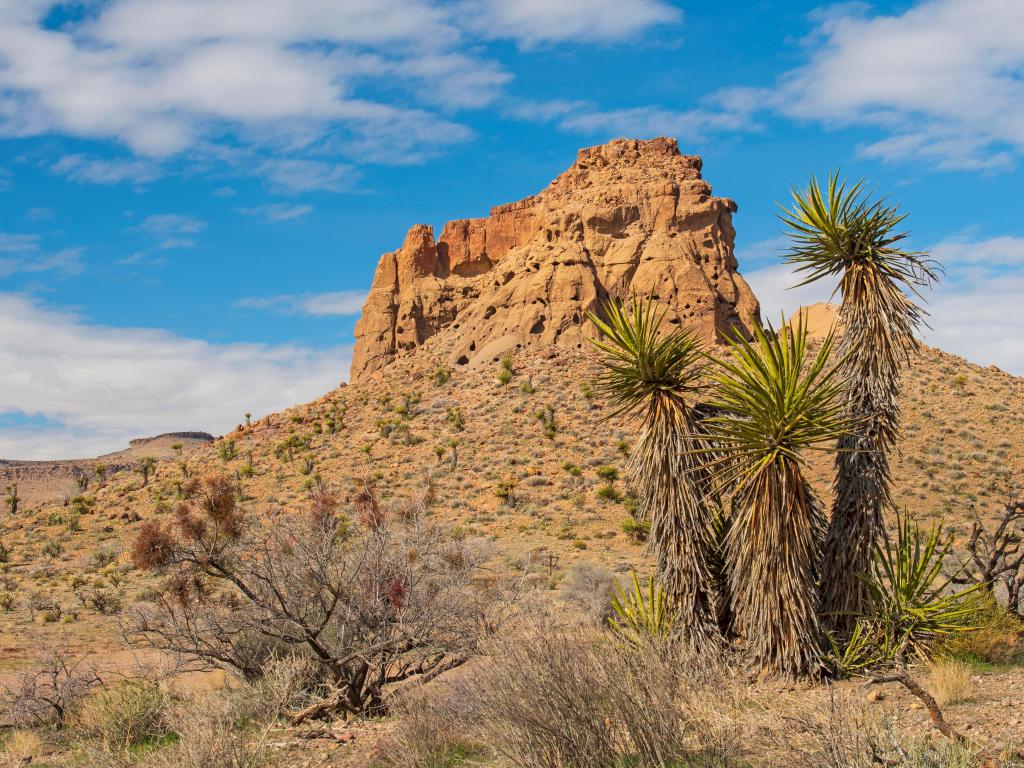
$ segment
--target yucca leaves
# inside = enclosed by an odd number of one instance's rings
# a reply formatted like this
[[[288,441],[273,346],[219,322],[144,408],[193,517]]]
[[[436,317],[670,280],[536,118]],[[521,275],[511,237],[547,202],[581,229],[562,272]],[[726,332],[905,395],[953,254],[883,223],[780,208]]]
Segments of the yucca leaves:
[[[784,320],[778,334],[769,323],[767,330],[756,328],[753,342],[736,335],[730,341],[730,359],[719,360],[711,376],[717,386],[711,405],[720,414],[706,420],[707,429],[723,455],[715,476],[725,485],[733,485],[742,490],[754,482],[761,472],[780,467],[787,461],[803,464],[802,451],[816,449],[848,432],[851,424],[844,418],[840,396],[844,389],[835,366],[828,366],[835,338],[830,333],[809,361],[805,322],[802,315],[795,329],[790,330]]]
[[[710,490],[704,458],[694,449],[704,447],[699,418],[689,399],[701,389],[700,378],[705,366],[702,344],[692,332],[678,328],[664,334],[661,329],[664,314],[651,299],[641,300],[634,296],[629,309],[616,301],[603,307],[601,313],[589,316],[603,337],[592,342],[603,354],[604,371],[597,381],[598,389],[610,400],[614,414],[630,414],[641,419],[641,432],[626,468],[637,491],[639,519],[650,522],[649,545],[655,557],[657,579],[679,619],[675,625],[678,641],[691,652],[698,653],[717,648],[722,640],[717,620],[722,608],[713,568],[717,561],[710,523],[719,513],[716,496]]]
[[[823,611],[836,631],[848,633],[857,614],[866,610],[869,596],[865,584],[858,578],[870,565],[873,549],[883,529],[883,510],[892,506],[889,454],[898,437],[900,371],[917,345],[914,333],[926,314],[911,298],[938,278],[939,266],[922,253],[900,249],[907,233],[898,230],[907,216],[883,198],[873,201],[862,180],[850,185],[833,172],[824,191],[813,177],[806,190],[793,192],[793,206],[780,216],[792,240],[787,260],[804,276],[801,285],[829,277],[838,277],[837,291],[842,295],[840,318],[845,330],[838,350],[843,358],[843,376],[849,386],[844,415],[857,422],[854,430],[840,440],[836,459],[835,502],[822,557]]]
[[[657,585],[655,577],[648,579],[646,585],[642,586],[635,570],[632,573],[632,589],[628,591],[616,584],[613,590],[612,603],[613,616],[608,618],[608,623],[613,632],[629,644],[636,646],[652,643],[659,644],[669,640],[676,619],[676,615],[665,592]]]
[[[839,276],[846,281],[851,269],[859,270],[861,274],[913,290],[927,285],[937,278],[937,264],[927,259],[927,254],[902,250],[895,246],[907,237],[907,233],[893,231],[906,219],[897,206],[888,205],[885,198],[872,201],[863,179],[850,186],[835,173],[830,173],[825,193],[813,176],[805,191],[792,190],[793,207],[780,215],[793,241],[787,261],[796,266],[798,272],[807,274],[799,285],[805,285],[827,276]],[[854,287],[854,280],[843,287]]]
[[[925,533],[905,515],[898,518],[895,541],[886,540],[883,545],[876,545],[872,576],[866,579],[871,597],[871,618],[883,628],[895,647],[926,656],[929,647],[940,636],[971,629],[970,620],[978,608],[966,598],[985,585],[976,585],[962,591],[952,591],[952,578],[944,574],[943,566],[952,546],[951,540],[943,543],[940,526],[935,524]]]
[[[819,673],[823,663],[823,636],[818,622],[817,565],[825,524],[820,505],[803,474],[804,452],[836,439],[849,427],[841,415],[841,384],[828,362],[834,340],[829,335],[815,355],[810,354],[803,319],[791,330],[783,320],[780,331],[756,329],[753,342],[735,335],[730,341],[729,359],[716,361],[712,376],[717,386],[713,404],[720,412],[706,421],[706,427],[722,456],[712,465],[716,485],[733,489],[733,515],[726,541],[726,567],[734,626],[747,643],[752,659],[761,669],[795,678]]]
[[[621,302],[611,302],[603,306],[602,315],[591,313],[587,316],[605,338],[590,341],[605,355],[602,363],[606,371],[598,378],[598,385],[614,406],[613,416],[645,410],[670,409],[687,395],[700,389],[699,381],[704,368],[703,345],[693,333],[685,329],[679,329],[664,335],[660,329],[665,314],[653,300],[642,301],[635,295],[628,310]]]
[[[897,517],[896,535],[875,546],[872,567],[869,573],[860,575],[870,596],[869,607],[865,614],[856,618],[852,633],[841,642],[831,635],[833,663],[841,674],[854,674],[866,668],[903,659],[909,655],[927,658],[936,642],[951,635],[972,631],[974,622],[982,609],[973,598],[985,585],[979,584],[957,591],[953,587],[955,576],[945,574],[944,565],[953,543],[942,540],[941,527],[937,524],[924,532],[905,514]]]

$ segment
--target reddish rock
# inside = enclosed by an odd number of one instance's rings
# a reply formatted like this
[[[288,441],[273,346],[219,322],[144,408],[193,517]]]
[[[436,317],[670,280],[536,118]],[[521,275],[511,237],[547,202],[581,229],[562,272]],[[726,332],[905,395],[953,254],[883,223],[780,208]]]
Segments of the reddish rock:
[[[649,141],[623,140],[580,150],[576,162],[536,196],[493,208],[488,218],[449,221],[435,243],[432,227],[415,225],[400,249],[382,256],[356,332],[351,378],[356,381],[387,365],[394,357],[435,337],[454,365],[472,365],[491,361],[516,348],[553,345],[579,347],[594,333],[585,315],[611,296],[651,295],[667,307],[666,324],[691,326],[708,340],[721,341],[730,327],[748,334],[752,323],[760,322],[758,302],[739,273],[733,251],[735,202],[712,196],[710,185],[700,177],[701,158],[681,154],[674,139],[660,138]]]

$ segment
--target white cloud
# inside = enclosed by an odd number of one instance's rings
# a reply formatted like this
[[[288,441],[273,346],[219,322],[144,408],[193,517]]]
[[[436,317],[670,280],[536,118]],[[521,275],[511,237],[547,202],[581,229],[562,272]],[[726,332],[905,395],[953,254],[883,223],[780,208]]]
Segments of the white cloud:
[[[867,124],[883,129],[890,137],[864,148],[868,154],[895,160],[911,155],[938,160],[946,166],[971,169],[999,167],[1024,152],[1024,9],[1020,0],[926,0],[897,15],[869,15],[858,5],[826,16],[809,42],[817,48],[805,66],[788,74],[775,96],[776,108],[787,114],[842,124]]]
[[[309,205],[291,205],[280,203],[271,203],[252,207],[241,207],[234,209],[239,213],[246,216],[264,218],[270,222],[279,222],[297,219],[305,216],[313,211],[313,207]]]
[[[767,114],[817,122],[829,127],[863,126],[881,134],[858,148],[862,155],[893,162],[916,158],[942,169],[997,171],[1013,166],[1024,153],[1024,3],[1016,0],[921,0],[900,14],[871,13],[866,3],[843,3],[810,15],[815,27],[804,41],[807,60],[766,87],[730,87],[709,93],[695,109],[675,110],[651,104],[616,110],[568,102],[511,106],[509,114],[539,121],[555,120],[565,129],[604,135],[675,135],[689,141],[711,133],[760,130],[756,117]],[[563,5],[549,3],[557,14]],[[520,4],[508,4],[513,14]]]
[[[260,174],[265,177],[271,190],[285,194],[294,194],[320,190],[325,191],[339,192],[350,188],[359,175],[350,164],[328,162],[296,158],[272,158],[261,163],[259,167]]]
[[[353,290],[312,294],[287,294],[269,297],[252,297],[241,299],[234,304],[235,308],[265,310],[286,314],[297,314],[311,316],[349,316],[359,314],[367,296],[366,292]]]
[[[138,225],[133,227],[133,231],[159,236],[182,235],[198,234],[206,229],[206,222],[191,216],[176,214],[154,214],[148,216]]]
[[[664,24],[678,24],[682,19],[682,12],[672,4],[658,0],[520,0],[511,3],[506,0],[467,0],[460,8],[472,30],[486,37],[502,39],[512,39],[525,46],[564,41],[606,42],[627,39],[652,26]]]
[[[82,260],[83,248],[71,247],[52,252],[43,252],[40,247],[40,236],[33,234],[13,234],[0,232],[0,254],[8,254],[0,257],[0,277],[6,277],[19,273],[31,273],[54,272],[66,275],[79,274],[85,269]]]
[[[334,387],[347,376],[351,352],[349,345],[319,351],[290,345],[220,344],[185,338],[160,330],[97,326],[69,313],[45,308],[36,300],[15,294],[0,294],[0,376],[0,389],[4,394],[2,412],[41,417],[59,426],[28,430],[15,427],[0,429],[0,456],[15,458],[46,458],[83,456],[123,448],[130,438],[168,431],[198,429],[221,434],[236,425],[246,411],[260,415],[315,398]]]
[[[946,277],[924,295],[930,328],[922,328],[922,337],[929,344],[982,365],[996,365],[1016,375],[1024,375],[1024,313],[1020,311],[1021,298],[1024,294],[1024,275],[1012,268],[1024,263],[1024,237],[1001,236],[982,240],[946,240],[925,249],[945,267]],[[776,324],[781,311],[789,318],[798,307],[823,301],[840,300],[830,294],[837,283],[825,280],[806,286],[792,288],[802,279],[786,264],[777,264],[743,273],[762,306],[762,317]]]
[[[51,170],[57,174],[66,176],[75,181],[102,184],[116,184],[126,182],[134,184],[144,184],[159,178],[161,172],[158,166],[151,161],[130,159],[111,160],[87,157],[80,154],[64,156],[53,165]]]
[[[190,161],[229,163],[237,174],[264,174],[277,189],[343,189],[352,179],[341,158],[365,162],[419,162],[447,145],[467,141],[474,134],[451,115],[457,110],[484,108],[500,98],[511,76],[480,40],[513,40],[522,46],[562,42],[609,42],[625,40],[654,25],[678,23],[682,13],[665,0],[522,0],[512,3],[489,0],[246,0],[119,0],[90,6],[83,19],[54,27],[44,22],[58,1],[0,2],[0,136],[31,136],[55,133],[120,142],[141,159],[107,160],[77,155],[62,159],[53,169],[80,181],[145,183],[159,176],[161,159],[184,152]],[[279,169],[281,162],[311,163],[297,175]],[[240,145],[250,152],[229,152]]]
[[[0,252],[7,253],[23,253],[36,250],[38,247],[39,236],[34,234],[13,234],[0,232]]]

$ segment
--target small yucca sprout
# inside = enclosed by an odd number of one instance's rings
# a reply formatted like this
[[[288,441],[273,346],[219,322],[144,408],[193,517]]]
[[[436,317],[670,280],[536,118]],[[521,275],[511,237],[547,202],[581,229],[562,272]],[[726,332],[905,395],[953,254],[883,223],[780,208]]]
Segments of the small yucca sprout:
[[[608,618],[609,627],[619,638],[633,646],[642,646],[648,644],[662,644],[669,640],[677,617],[665,592],[658,586],[655,578],[648,578],[646,585],[642,586],[635,571],[632,571],[632,588],[628,592],[618,585],[613,588],[612,603],[613,616]]]

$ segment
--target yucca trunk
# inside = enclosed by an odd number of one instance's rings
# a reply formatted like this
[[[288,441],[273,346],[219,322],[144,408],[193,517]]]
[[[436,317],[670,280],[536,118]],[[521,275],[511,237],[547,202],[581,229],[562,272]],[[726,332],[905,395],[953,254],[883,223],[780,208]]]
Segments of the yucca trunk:
[[[631,454],[628,470],[637,489],[641,515],[651,523],[649,543],[655,559],[657,579],[665,592],[677,617],[673,638],[686,651],[696,654],[717,650],[721,647],[722,638],[718,623],[719,603],[712,567],[713,562],[711,524],[713,511],[708,508],[709,484],[702,456],[694,451],[694,426],[691,414],[683,403],[675,403],[667,408],[651,408],[636,447]]]
[[[825,528],[823,510],[796,462],[786,457],[773,462],[742,488],[734,502],[734,514],[726,541],[728,578],[735,629],[746,639],[751,659],[762,671],[794,678],[818,675],[822,667],[823,636],[818,619],[817,564]]]
[[[900,416],[899,401],[901,362],[906,360],[906,349],[914,342],[905,321],[893,323],[873,306],[844,304],[839,317],[846,328],[838,348],[848,389],[843,412],[852,425],[851,433],[838,440],[832,513],[822,554],[822,612],[826,623],[834,631],[844,635],[852,630],[857,617],[868,609],[869,594],[864,578],[871,567],[873,549],[884,529],[884,511],[893,507],[889,455],[897,442]]]

